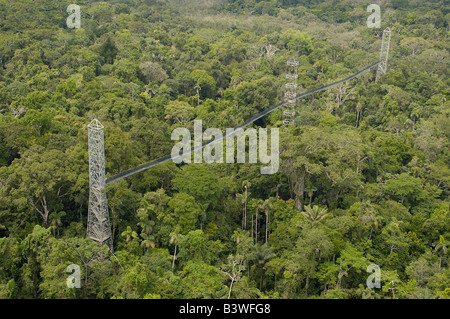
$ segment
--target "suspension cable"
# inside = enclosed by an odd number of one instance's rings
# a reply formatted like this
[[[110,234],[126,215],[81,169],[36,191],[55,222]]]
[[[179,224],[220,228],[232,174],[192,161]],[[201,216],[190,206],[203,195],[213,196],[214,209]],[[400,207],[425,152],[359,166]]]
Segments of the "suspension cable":
[[[106,184],[108,184],[130,176],[166,162],[191,153],[199,149],[203,148],[207,145],[212,144],[235,134],[240,130],[279,108],[287,104],[289,102],[285,101],[265,110],[252,117],[228,132],[223,134],[222,136],[211,141],[206,142],[201,145],[195,147],[187,150],[181,156],[180,154],[168,155],[151,162],[128,170],[106,179]],[[322,91],[353,79],[357,77],[381,63],[381,61],[378,61],[367,67],[348,77],[333,83],[322,86],[297,95],[295,99],[303,98],[315,93]]]

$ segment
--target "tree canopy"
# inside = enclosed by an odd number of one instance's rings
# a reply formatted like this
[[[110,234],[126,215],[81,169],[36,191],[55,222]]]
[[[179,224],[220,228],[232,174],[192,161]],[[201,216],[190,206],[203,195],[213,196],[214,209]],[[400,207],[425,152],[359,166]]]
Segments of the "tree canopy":
[[[450,8],[445,1],[382,0],[382,29],[367,28],[367,1],[275,0],[249,1],[222,0],[202,1],[80,1],[82,27],[70,29],[66,25],[68,1],[26,0],[0,0],[0,298],[411,298],[450,298],[449,244],[450,240],[450,120],[450,48],[448,37]],[[298,57],[298,93],[339,80],[378,60],[383,28],[392,29],[390,57],[386,74],[375,83],[375,71],[296,102],[296,125],[283,126],[281,108],[255,122],[254,128],[280,128],[280,170],[274,175],[260,175],[260,164],[195,163],[185,164],[166,163],[107,186],[108,207],[111,220],[114,254],[86,238],[89,186],[88,123],[96,117],[105,127],[105,152],[107,177],[170,154],[172,130],[182,127],[192,130],[194,119],[223,131],[241,124],[255,114],[283,101],[288,58]],[[80,266],[81,288],[68,288],[66,268],[72,264]],[[381,288],[369,289],[366,284],[370,264],[381,267]]]

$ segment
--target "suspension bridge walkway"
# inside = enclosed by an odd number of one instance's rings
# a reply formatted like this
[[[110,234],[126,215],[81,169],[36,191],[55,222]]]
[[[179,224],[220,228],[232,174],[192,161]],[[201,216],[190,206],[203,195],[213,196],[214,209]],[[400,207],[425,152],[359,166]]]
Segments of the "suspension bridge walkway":
[[[229,133],[224,133],[222,136],[211,141],[206,142],[198,146],[186,151],[183,155],[168,155],[148,163],[128,170],[106,179],[106,184],[109,184],[133,175],[174,159],[191,153],[208,145],[219,141],[235,134],[240,130],[253,123],[259,119],[272,112],[289,103],[287,100],[283,102],[268,108],[247,120],[242,124],[236,127]],[[338,81],[316,88],[300,94],[296,95],[295,99],[299,99],[330,88],[351,80],[356,78],[375,67],[377,67],[382,61],[380,60],[362,69],[350,76]]]

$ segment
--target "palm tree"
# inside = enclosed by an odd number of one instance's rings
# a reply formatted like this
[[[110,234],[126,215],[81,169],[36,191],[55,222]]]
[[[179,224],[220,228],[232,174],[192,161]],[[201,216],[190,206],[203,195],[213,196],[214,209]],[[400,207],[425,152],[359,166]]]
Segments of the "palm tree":
[[[236,199],[240,200],[243,206],[242,223],[242,229],[244,230],[246,229],[247,219],[247,213],[248,195],[249,197],[248,188],[250,184],[250,183],[246,181],[245,180],[242,184],[244,188],[244,190],[243,194],[238,193],[237,195],[236,193]]]
[[[184,236],[179,233],[179,228],[177,227],[174,231],[170,233],[170,244],[174,244],[175,246],[173,258],[172,267],[172,272],[174,271],[174,267],[176,258],[177,248],[179,242]]]
[[[255,243],[259,242],[258,241],[258,215],[260,210],[264,210],[264,201],[260,199],[259,200],[255,200],[254,202],[256,210],[255,211]]]
[[[265,235],[265,242],[267,245],[268,239],[268,235],[269,217],[269,212],[273,205],[275,201],[275,198],[272,197],[266,200],[265,200],[263,204],[265,216],[266,216]]]
[[[286,184],[281,182],[276,185],[276,186],[271,189],[272,190],[270,191],[275,193],[275,197],[278,199],[280,198],[279,193],[281,187],[285,185]]]
[[[132,240],[138,238],[138,234],[134,231],[132,230],[130,226],[127,226],[127,230],[122,232],[121,235],[123,237],[125,237],[127,243],[128,243]]]
[[[58,227],[62,226],[62,221],[61,219],[67,214],[63,211],[59,212],[53,212],[49,217],[49,218],[51,221],[51,225],[55,227],[55,229],[58,229],[57,234],[59,238],[59,231]]]
[[[145,252],[146,253],[150,247],[153,248],[155,247],[154,238],[154,236],[148,235],[142,231],[141,236],[143,239],[142,243],[141,241],[141,246],[144,248]]]
[[[438,253],[439,257],[439,268],[441,268],[442,258],[444,254],[445,256],[448,252],[448,248],[449,244],[445,239],[444,236],[441,235],[439,239],[439,243],[435,246],[435,251]]]
[[[259,287],[260,291],[262,289],[262,285],[263,271],[265,264],[271,259],[276,256],[273,252],[274,248],[275,247],[270,247],[266,244],[262,245],[255,244],[257,245],[253,246],[252,251],[250,255],[250,259],[254,261],[258,266],[260,270],[260,283]]]
[[[142,228],[141,235],[144,234],[145,234],[148,236],[152,233],[153,229],[153,227],[155,224],[155,222],[147,218],[146,220],[143,220],[136,225],[140,226]]]
[[[245,192],[244,197],[243,218],[243,229],[246,229],[247,217],[247,211],[248,193],[248,187],[250,187],[251,183],[247,181],[245,181],[241,184],[244,186]]]
[[[301,212],[302,215],[313,222],[319,222],[325,218],[329,215],[327,212],[327,208],[320,208],[319,206],[315,205],[311,208],[311,206],[309,205],[304,207],[304,212]]]
[[[201,88],[199,84],[195,84],[197,85],[193,88],[196,89],[198,100],[198,107],[199,109],[200,97],[200,92]]]
[[[310,182],[309,185],[307,187],[306,186],[304,191],[307,193],[308,193],[309,199],[309,205],[311,205],[312,201],[312,197],[314,192],[317,191],[317,187],[316,189]]]

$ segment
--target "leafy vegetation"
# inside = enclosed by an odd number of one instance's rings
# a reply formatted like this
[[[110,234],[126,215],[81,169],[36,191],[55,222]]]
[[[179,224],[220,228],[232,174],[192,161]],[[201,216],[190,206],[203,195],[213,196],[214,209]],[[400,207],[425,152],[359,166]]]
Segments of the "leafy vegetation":
[[[280,127],[280,171],[273,175],[260,175],[259,164],[201,164],[179,165],[169,162],[109,185],[107,191],[115,254],[86,238],[88,179],[87,124],[96,117],[105,125],[106,172],[108,177],[171,153],[170,131],[181,126],[191,129],[194,118],[203,120],[206,127],[228,128],[241,124],[252,115],[282,101],[287,59],[294,55],[300,59],[298,87],[305,91],[343,78],[378,60],[382,29],[367,29],[366,1],[244,1],[240,0],[194,1],[78,1],[82,11],[81,29],[66,28],[67,7],[72,1],[26,0],[0,1],[0,298],[450,298],[449,244],[450,240],[449,61],[448,35],[450,8],[441,1],[382,1],[382,27],[390,27],[393,33],[388,73],[376,84],[373,72],[339,86],[298,101],[296,127],[283,128],[279,109],[255,123],[261,127]],[[81,266],[81,289],[66,287],[66,267],[72,263]],[[367,265],[376,264],[381,268],[381,289],[370,289],[366,287]]]

